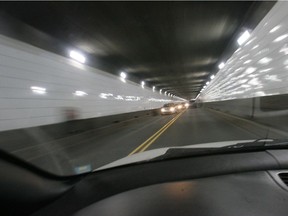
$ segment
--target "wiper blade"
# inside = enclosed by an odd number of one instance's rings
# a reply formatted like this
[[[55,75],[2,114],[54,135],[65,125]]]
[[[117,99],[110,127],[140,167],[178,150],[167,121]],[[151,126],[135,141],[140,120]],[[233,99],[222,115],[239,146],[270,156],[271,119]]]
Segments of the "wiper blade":
[[[252,142],[236,143],[238,144],[226,146],[221,148],[222,149],[251,149],[258,148],[267,149],[283,147],[287,147],[288,145],[288,140],[286,139],[270,139],[263,138],[265,139],[258,139]]]
[[[200,156],[216,154],[229,153],[235,153],[253,151],[261,151],[271,149],[284,149],[288,148],[288,140],[272,139],[258,139],[252,142],[240,143],[238,143],[231,145],[222,147],[208,148],[169,148],[166,152],[166,153],[158,157],[154,158],[148,161],[157,161],[167,159],[178,158],[196,156]]]

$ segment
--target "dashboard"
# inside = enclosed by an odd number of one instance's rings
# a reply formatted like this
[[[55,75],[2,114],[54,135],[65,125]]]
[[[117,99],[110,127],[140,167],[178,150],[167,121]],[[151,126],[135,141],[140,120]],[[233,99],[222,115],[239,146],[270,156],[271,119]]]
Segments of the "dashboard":
[[[5,171],[5,178],[0,180],[0,189],[6,193],[0,193],[1,203],[1,211],[8,211],[12,215],[31,215],[36,216],[55,215],[60,216],[65,215],[86,216],[99,215],[136,216],[171,215],[194,215],[201,216],[222,215],[240,215],[287,215],[288,209],[288,150],[255,151],[249,152],[206,155],[126,165],[96,172],[91,174],[73,177],[59,177],[48,174],[31,167],[20,165],[17,161],[7,160],[1,156],[0,167],[8,169],[1,169],[1,177]],[[9,177],[14,169],[18,169],[11,178]],[[22,177],[16,178],[19,171]]]

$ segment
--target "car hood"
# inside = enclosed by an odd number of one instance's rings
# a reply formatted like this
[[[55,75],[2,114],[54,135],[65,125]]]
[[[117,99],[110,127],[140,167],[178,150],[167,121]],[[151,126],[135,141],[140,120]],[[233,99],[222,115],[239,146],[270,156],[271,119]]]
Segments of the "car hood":
[[[251,142],[255,140],[232,140],[234,141],[229,141],[215,142],[199,144],[190,145],[182,146],[178,146],[170,147],[160,148],[153,150],[146,151],[139,153],[131,155],[125,157],[108,164],[94,170],[95,171],[97,171],[105,169],[133,163],[144,161],[148,161],[155,158],[165,154],[167,150],[175,148],[180,149],[188,148],[191,149],[196,148],[194,149],[201,148],[218,148],[231,145],[238,143],[240,143]]]

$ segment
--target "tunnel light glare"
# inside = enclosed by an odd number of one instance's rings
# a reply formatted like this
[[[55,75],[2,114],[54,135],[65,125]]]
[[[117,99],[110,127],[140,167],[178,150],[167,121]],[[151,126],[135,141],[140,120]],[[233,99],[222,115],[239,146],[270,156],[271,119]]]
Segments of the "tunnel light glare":
[[[253,50],[259,47],[258,43],[257,45],[256,45],[251,49]]]
[[[286,43],[280,50],[279,52],[282,53],[283,51],[284,55],[288,55],[288,47]]]
[[[248,30],[247,30],[237,39],[237,43],[240,45],[244,44],[246,42],[250,36],[250,34]]]
[[[276,26],[269,31],[269,33],[273,33],[278,30],[278,29],[282,26],[278,25]]]
[[[271,58],[265,57],[261,59],[257,62],[260,64],[267,64],[271,62],[273,60]]]
[[[141,81],[141,87],[144,88],[145,84],[145,82],[143,81]]]
[[[153,92],[155,92],[155,86],[152,87]]]
[[[33,92],[37,94],[45,94],[46,93],[46,89],[41,87],[33,86],[30,87],[30,88],[32,91]]]
[[[242,64],[247,64],[253,61],[249,59],[249,60],[246,61]]]
[[[77,96],[84,96],[88,95],[86,92],[77,90],[77,91],[74,92],[74,95]]]
[[[207,81],[206,84],[207,85],[211,82]]]
[[[224,62],[221,62],[218,66],[219,70],[220,69],[224,68],[225,65]]]
[[[247,57],[248,55],[249,57],[249,54],[245,54],[247,55],[242,55],[244,56],[240,57],[240,61],[241,60]]]
[[[267,69],[263,69],[258,72],[263,73],[271,71],[273,68],[265,68]]]
[[[120,75],[121,78],[126,79],[127,75],[125,72],[121,72]]]
[[[283,34],[285,35],[282,35],[276,38],[273,42],[278,42],[283,40],[288,37],[288,34]]]
[[[211,75],[210,78],[211,80],[215,78],[215,75]]]
[[[70,50],[69,56],[73,59],[81,63],[85,63],[86,62],[86,58],[80,53],[74,50],[72,50],[71,52]]]
[[[256,71],[256,68],[252,67],[250,67],[246,69],[245,74],[250,74]]]
[[[125,79],[121,77],[120,76],[120,80],[125,83],[126,83],[126,79]]]

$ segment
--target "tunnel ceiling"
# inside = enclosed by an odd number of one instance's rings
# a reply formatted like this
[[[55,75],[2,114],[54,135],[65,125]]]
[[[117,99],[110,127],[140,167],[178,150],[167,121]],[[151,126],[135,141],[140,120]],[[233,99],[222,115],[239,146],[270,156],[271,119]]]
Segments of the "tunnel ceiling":
[[[15,18],[61,41],[70,44],[86,54],[87,58],[87,63],[93,66],[104,65],[106,71],[115,74],[125,71],[129,77],[135,77],[138,81],[144,80],[148,86],[155,86],[176,95],[187,99],[194,98],[199,92],[211,74],[215,72],[223,54],[227,48],[235,43],[235,38],[243,28],[253,28],[262,19],[272,6],[272,2],[252,2],[243,1],[239,2],[28,2],[12,2],[1,3],[1,10]]]

